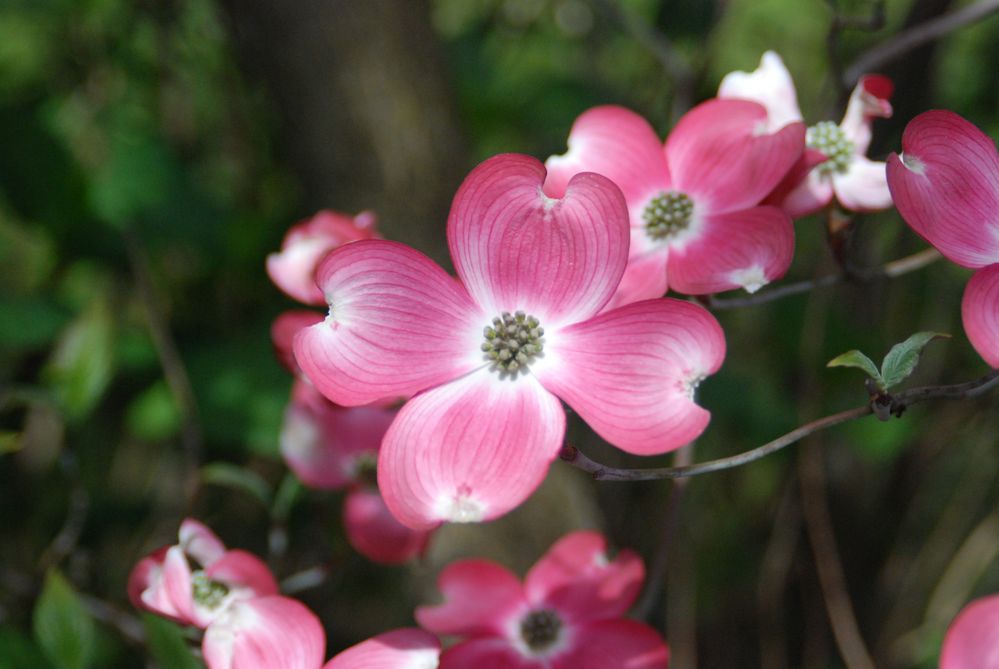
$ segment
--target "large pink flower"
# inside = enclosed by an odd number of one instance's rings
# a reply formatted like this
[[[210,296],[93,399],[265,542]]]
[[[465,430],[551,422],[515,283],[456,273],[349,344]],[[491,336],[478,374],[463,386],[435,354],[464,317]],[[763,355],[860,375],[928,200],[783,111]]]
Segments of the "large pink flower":
[[[421,626],[440,635],[458,635],[466,639],[445,651],[441,658],[441,669],[602,669],[666,669],[669,652],[659,635],[647,625],[623,618],[637,596],[645,574],[640,557],[625,549],[610,561],[603,536],[593,532],[577,532],[560,539],[530,571],[522,585],[514,575],[497,564],[483,560],[466,560],[451,564],[441,574],[438,582],[445,600],[441,605],[418,607],[416,617]]]
[[[718,322],[701,307],[673,300],[651,300],[596,316],[617,288],[627,261],[629,233],[626,208],[619,189],[599,174],[582,174],[573,179],[560,200],[543,193],[544,167],[533,158],[510,154],[489,159],[470,174],[455,197],[448,223],[449,244],[460,283],[416,250],[388,241],[357,242],[333,251],[319,268],[318,281],[331,308],[327,321],[302,330],[295,338],[295,358],[313,384],[334,403],[358,406],[384,397],[412,395],[384,437],[378,465],[378,484],[393,515],[412,528],[427,528],[445,521],[477,521],[495,518],[518,505],[538,486],[561,446],[566,424],[561,397],[607,440],[634,454],[662,453],[688,442],[704,430],[710,415],[692,401],[695,384],[721,366],[725,342]]]
[[[128,592],[133,605],[184,624],[205,628],[234,602],[277,594],[278,587],[268,567],[253,554],[240,550],[228,550],[208,527],[193,519],[185,519],[180,527],[178,544],[162,548],[138,562],[129,577]],[[200,568],[192,570],[192,562]]]
[[[320,305],[324,303],[323,295],[316,286],[314,278],[316,267],[326,253],[344,244],[363,239],[371,239],[379,237],[375,228],[376,218],[373,212],[365,211],[354,217],[330,210],[322,210],[309,219],[301,221],[289,230],[282,242],[281,251],[268,256],[266,263],[267,272],[274,283],[288,295],[305,304]]]
[[[405,527],[391,515],[374,483],[377,455],[383,438],[396,414],[397,410],[382,406],[341,407],[332,403],[320,394],[309,382],[300,380],[294,384],[280,437],[281,452],[289,467],[306,486],[321,489],[348,489],[342,514],[348,542],[365,557],[382,564],[398,564],[422,554],[430,538],[430,532]]]
[[[854,88],[842,121],[838,125],[831,121],[822,121],[808,128],[803,168],[793,171],[790,181],[785,181],[768,201],[774,201],[795,218],[819,211],[835,198],[843,207],[855,211],[870,211],[888,208],[892,204],[885,178],[885,163],[870,160],[865,156],[871,140],[871,124],[875,117],[890,117],[893,111],[889,101],[893,87],[890,80],[880,75],[864,75]],[[802,120],[792,79],[780,56],[769,50],[763,54],[759,67],[751,73],[738,71],[730,73],[723,78],[718,91],[718,98],[752,100],[765,106],[768,114],[768,126],[771,130]],[[815,152],[819,152],[825,158],[816,162]]]
[[[786,273],[793,255],[793,228],[787,214],[773,206],[757,206],[776,186],[803,152],[804,124],[793,123],[773,133],[766,131],[766,109],[752,102],[732,100],[709,100],[684,115],[670,134],[664,146],[649,123],[639,115],[622,107],[604,106],[588,110],[575,121],[568,139],[568,153],[548,158],[545,191],[549,196],[561,196],[574,173],[595,172],[610,178],[622,189],[628,206],[630,225],[630,254],[627,270],[610,307],[665,294],[667,287],[686,294],[705,294],[738,288],[753,291]]]
[[[943,643],[939,665],[940,669],[999,669],[999,593],[975,600],[962,609],[948,629]]]
[[[959,265],[978,270],[967,286],[962,305],[962,312],[965,330],[975,349],[993,368],[999,368],[999,154],[994,143],[974,125],[953,112],[938,110],[922,113],[908,124],[903,134],[901,155],[893,154],[888,159],[887,178],[896,207],[908,224],[946,257]]]

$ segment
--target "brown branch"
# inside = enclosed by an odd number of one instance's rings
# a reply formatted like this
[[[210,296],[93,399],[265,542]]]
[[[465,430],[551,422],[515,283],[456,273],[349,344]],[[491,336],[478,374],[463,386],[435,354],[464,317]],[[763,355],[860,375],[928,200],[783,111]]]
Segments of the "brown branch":
[[[890,415],[899,416],[909,406],[933,399],[963,399],[976,397],[999,385],[999,370],[995,370],[974,381],[955,385],[919,387],[893,395],[885,394],[874,396],[869,404],[826,416],[801,426],[757,448],[735,455],[689,466],[641,469],[614,468],[595,462],[571,445],[564,446],[560,454],[561,459],[591,474],[595,480],[612,481],[635,481],[682,478],[735,468],[760,459],[795,443],[812,434],[876,412],[880,414],[885,411]]]
[[[763,292],[743,297],[721,298],[707,295],[702,301],[708,308],[717,310],[753,306],[831,286],[846,282],[869,283],[888,278],[894,278],[923,268],[935,262],[943,256],[936,249],[930,248],[887,263],[881,266],[870,269],[855,269],[779,286]]]
[[[991,14],[999,12],[999,0],[983,0],[915,26],[896,35],[890,39],[860,55],[842,74],[841,82],[844,87],[852,87],[860,76],[893,62],[910,51],[944,36],[954,31],[981,20]]]
[[[126,229],[123,234],[127,253],[135,282],[136,289],[163,372],[165,380],[180,411],[182,423],[181,439],[188,461],[188,468],[196,472],[200,465],[203,440],[196,398],[185,366],[165,318],[153,286],[148,259],[140,241],[134,233]],[[188,498],[192,497],[199,477],[191,475]]]

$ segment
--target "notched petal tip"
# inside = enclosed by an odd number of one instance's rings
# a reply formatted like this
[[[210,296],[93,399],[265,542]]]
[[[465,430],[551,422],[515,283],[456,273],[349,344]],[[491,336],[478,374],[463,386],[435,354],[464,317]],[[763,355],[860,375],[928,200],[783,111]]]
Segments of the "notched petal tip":
[[[920,176],[925,175],[926,167],[925,163],[915,156],[904,152],[898,155],[898,157],[903,165],[910,171]]]

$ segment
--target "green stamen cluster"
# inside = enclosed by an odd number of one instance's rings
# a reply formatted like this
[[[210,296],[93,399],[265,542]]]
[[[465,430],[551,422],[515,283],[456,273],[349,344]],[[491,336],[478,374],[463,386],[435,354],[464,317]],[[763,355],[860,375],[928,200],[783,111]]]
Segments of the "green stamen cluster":
[[[521,637],[531,651],[540,652],[551,646],[558,638],[563,622],[553,610],[537,610],[530,613],[521,620],[520,627]]]
[[[651,200],[643,211],[642,216],[647,234],[654,240],[662,240],[671,238],[688,228],[693,214],[694,203],[685,193],[673,191],[662,192]]]
[[[518,310],[514,315],[504,311],[501,316],[493,319],[491,325],[485,327],[483,333],[485,341],[480,348],[499,370],[506,372],[513,373],[530,362],[542,352],[544,330],[537,319]]]
[[[807,129],[806,142],[808,147],[822,152],[829,158],[825,161],[816,167],[822,174],[845,173],[853,159],[855,147],[838,125],[831,121],[822,121]]]
[[[192,574],[192,591],[194,600],[201,605],[211,609],[215,609],[221,605],[225,597],[229,594],[230,590],[225,584],[208,578],[202,571],[197,571]]]

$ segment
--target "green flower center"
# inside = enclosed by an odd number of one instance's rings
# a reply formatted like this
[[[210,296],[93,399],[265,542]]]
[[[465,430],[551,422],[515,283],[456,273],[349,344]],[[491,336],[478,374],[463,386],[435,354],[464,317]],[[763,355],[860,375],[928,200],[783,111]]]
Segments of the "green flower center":
[[[493,318],[491,325],[486,326],[483,331],[484,339],[481,349],[493,363],[494,368],[502,373],[514,374],[525,367],[544,350],[544,330],[540,325],[538,319],[521,311],[515,313],[503,312],[500,317]]]
[[[642,214],[642,218],[645,223],[645,229],[650,238],[656,241],[670,239],[689,228],[694,209],[694,204],[690,197],[684,193],[675,191],[661,192],[650,200]]]
[[[551,647],[558,639],[562,626],[562,622],[555,611],[545,609],[531,612],[521,620],[520,627],[521,638],[530,650],[534,652],[541,652]]]
[[[855,148],[854,144],[847,138],[844,132],[838,125],[831,121],[822,121],[807,129],[806,142],[808,147],[822,152],[829,158],[817,167],[821,174],[846,173],[853,159]]]
[[[197,571],[192,574],[192,592],[194,600],[199,604],[210,609],[215,609],[219,607],[230,591],[229,587],[223,583],[208,578],[203,571]]]

